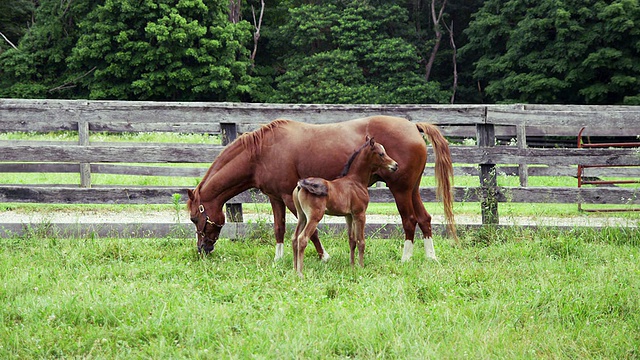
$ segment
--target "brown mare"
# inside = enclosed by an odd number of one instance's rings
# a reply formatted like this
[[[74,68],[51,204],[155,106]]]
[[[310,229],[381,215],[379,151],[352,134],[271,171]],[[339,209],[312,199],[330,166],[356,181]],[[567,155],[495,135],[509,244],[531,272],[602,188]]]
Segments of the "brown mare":
[[[250,188],[257,188],[269,197],[273,209],[276,244],[276,259],[282,257],[285,228],[285,212],[287,208],[295,214],[292,193],[299,179],[313,176],[332,179],[337,177],[349,157],[367,134],[390,147],[387,154],[398,162],[399,170],[395,172],[384,169],[377,170],[371,177],[369,184],[384,180],[395,199],[405,234],[405,241],[402,259],[407,261],[412,255],[416,224],[421,227],[427,256],[436,259],[432,240],[431,217],[424,207],[419,192],[420,182],[427,158],[427,147],[421,132],[428,137],[434,149],[436,159],[435,172],[438,189],[437,193],[442,200],[450,234],[457,240],[452,205],[451,181],[453,172],[448,143],[436,126],[426,123],[413,123],[403,118],[384,116],[373,116],[339,123],[316,125],[286,120],[277,120],[263,126],[255,131],[243,134],[225,148],[214,161],[197,187],[188,191],[190,216],[196,227],[198,250],[208,253],[213,250],[225,220],[223,204],[234,196]],[[316,232],[310,237],[321,259],[327,257]]]
[[[384,147],[368,136],[365,142],[349,159],[340,177],[332,181],[316,177],[306,178],[299,181],[292,195],[298,217],[298,222],[292,240],[294,259],[294,268],[302,278],[304,251],[312,235],[317,232],[317,226],[325,214],[345,217],[348,228],[351,266],[355,264],[355,249],[357,244],[358,249],[360,266],[364,266],[364,251],[365,247],[364,230],[366,218],[365,214],[369,201],[368,187],[371,175],[382,167],[394,173],[398,168],[398,164],[386,154]]]

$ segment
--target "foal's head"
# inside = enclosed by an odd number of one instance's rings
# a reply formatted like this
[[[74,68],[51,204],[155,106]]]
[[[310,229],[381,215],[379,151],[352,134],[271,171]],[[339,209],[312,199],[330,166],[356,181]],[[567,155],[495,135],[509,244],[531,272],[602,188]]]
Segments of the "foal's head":
[[[373,173],[379,169],[385,169],[394,172],[398,169],[398,165],[396,161],[389,157],[383,145],[374,141],[376,140],[367,136],[364,144],[357,150],[353,154],[345,166],[341,175],[344,176],[348,174],[356,162],[357,163],[363,163],[368,164],[368,170]],[[362,166],[356,166],[359,169],[364,167]]]

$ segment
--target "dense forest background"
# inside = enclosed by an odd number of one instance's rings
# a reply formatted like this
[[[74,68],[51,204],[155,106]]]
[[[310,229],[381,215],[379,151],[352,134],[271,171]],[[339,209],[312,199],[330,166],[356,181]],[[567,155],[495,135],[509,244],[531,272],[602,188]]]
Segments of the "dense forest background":
[[[4,0],[0,2],[0,97],[182,101],[230,101],[292,103],[499,103],[640,104],[640,7],[637,0],[324,0]]]

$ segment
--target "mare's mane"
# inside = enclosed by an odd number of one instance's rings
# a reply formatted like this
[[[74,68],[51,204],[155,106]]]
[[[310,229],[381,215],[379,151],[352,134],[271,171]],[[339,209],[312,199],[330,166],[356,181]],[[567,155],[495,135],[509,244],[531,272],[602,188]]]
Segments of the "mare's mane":
[[[251,152],[252,157],[258,155],[264,144],[267,135],[272,134],[279,128],[288,124],[292,122],[289,120],[279,119],[271,122],[262,126],[258,129],[254,131],[243,134],[233,142],[238,142],[242,145],[243,149],[248,150]]]
[[[195,188],[197,189],[215,172],[244,150],[249,150],[252,158],[258,156],[268,134],[272,134],[277,129],[290,123],[290,120],[278,119],[266,124],[251,132],[244,133],[229,144],[221,151],[203,177],[201,183]]]
[[[368,139],[360,148],[354,151],[350,158],[349,158],[342,171],[338,178],[339,178],[343,177],[347,175],[355,159],[360,152],[368,145],[370,141]]]

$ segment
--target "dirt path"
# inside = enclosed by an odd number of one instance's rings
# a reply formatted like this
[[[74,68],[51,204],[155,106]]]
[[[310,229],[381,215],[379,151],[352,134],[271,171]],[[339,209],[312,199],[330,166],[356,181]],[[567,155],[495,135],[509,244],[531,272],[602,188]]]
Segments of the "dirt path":
[[[89,210],[80,212],[76,211],[71,212],[59,211],[42,214],[33,212],[7,211],[0,212],[0,225],[5,224],[107,224],[174,224],[178,223],[185,224],[190,223],[187,213],[179,213],[179,219],[175,211],[142,211],[138,210],[117,212],[109,211],[94,211]],[[500,216],[500,225],[549,226],[592,226],[596,227],[613,226],[619,226],[638,227],[640,222],[636,219],[628,219],[623,217],[601,216],[592,216],[566,217],[532,216],[526,217]],[[366,219],[368,224],[401,224],[399,216],[369,214]],[[272,217],[267,214],[244,214],[244,221],[248,223],[272,223]],[[481,225],[481,217],[472,215],[459,215],[455,217],[457,223],[463,225]],[[344,219],[340,217],[324,216],[323,223],[344,223]],[[443,216],[433,215],[433,224],[444,224]],[[293,215],[287,214],[287,223],[295,223],[297,219]]]

